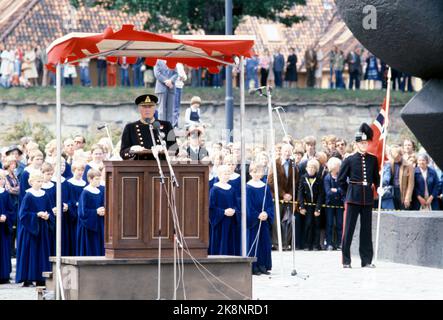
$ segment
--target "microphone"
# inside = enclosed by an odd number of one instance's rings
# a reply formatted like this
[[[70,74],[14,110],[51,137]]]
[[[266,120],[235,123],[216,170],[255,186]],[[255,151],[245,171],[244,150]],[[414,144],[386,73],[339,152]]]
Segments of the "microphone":
[[[105,128],[106,126],[107,128],[107,124],[106,123],[100,126],[97,126],[97,130],[101,130]]]
[[[159,121],[155,120],[152,124],[153,129],[157,130],[158,136],[159,134],[159,139],[163,148],[164,154],[165,152],[165,157],[169,168],[172,180],[172,182],[177,186],[175,187],[179,187],[179,184],[176,178],[174,170],[173,170],[171,161],[168,152],[167,146],[165,140],[164,142],[165,133],[161,131],[160,130],[161,125]]]

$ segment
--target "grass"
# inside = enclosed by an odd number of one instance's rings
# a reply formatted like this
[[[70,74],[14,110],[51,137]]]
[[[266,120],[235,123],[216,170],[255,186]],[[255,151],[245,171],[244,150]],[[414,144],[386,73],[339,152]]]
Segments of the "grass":
[[[325,102],[373,103],[378,104],[382,102],[386,94],[386,90],[360,90],[356,91],[346,90],[310,89],[288,89],[284,88],[274,90],[273,95],[273,102],[288,103],[298,101]],[[84,102],[85,103],[114,103],[133,102],[138,95],[148,93],[153,93],[154,88],[125,88],[121,87],[109,88],[96,88],[98,87],[87,88],[79,86],[62,88],[62,101],[66,103]],[[8,89],[0,88],[0,102],[22,102],[45,103],[55,103],[55,89],[52,87],[38,88],[12,88]],[[225,88],[220,88],[216,89],[210,88],[198,88],[184,87],[182,101],[189,101],[193,95],[197,95],[201,97],[203,101],[208,101],[222,103],[225,99]],[[414,93],[406,93],[395,91],[391,93],[391,103],[396,104],[405,104],[413,97]],[[246,103],[255,102],[264,104],[266,100],[257,96],[252,96],[246,93]],[[235,88],[233,91],[235,103],[239,103],[239,89]]]

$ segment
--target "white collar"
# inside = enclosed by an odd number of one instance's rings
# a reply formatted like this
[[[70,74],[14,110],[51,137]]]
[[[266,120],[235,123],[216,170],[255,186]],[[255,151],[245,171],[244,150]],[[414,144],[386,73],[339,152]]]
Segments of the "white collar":
[[[234,180],[238,178],[239,177],[241,176],[237,173],[235,172],[231,174],[230,179],[230,180]]]
[[[102,163],[98,164],[92,161],[88,163],[89,166],[94,169],[99,170],[99,168]]]
[[[56,183],[57,182],[56,178],[57,179],[54,175],[51,179],[52,182]],[[64,178],[66,177],[61,176],[61,183],[64,183],[66,179]]]
[[[222,189],[226,190],[230,190],[232,188],[231,185],[227,184],[229,183],[224,183],[218,182],[213,185],[216,186]]]
[[[82,179],[78,180],[73,177],[69,179],[68,182],[76,186],[83,187],[85,187],[87,183]]]
[[[0,188],[0,194],[2,194],[5,190],[5,188],[1,187]]]
[[[83,189],[86,190],[94,194],[99,194],[100,192],[100,190],[99,189],[94,187],[90,185],[87,186]]]
[[[266,185],[263,181],[259,180],[260,181],[255,181],[251,179],[247,184],[255,188],[262,188]]]
[[[39,171],[39,169],[32,168],[31,166],[26,166],[28,167],[25,167],[24,171],[26,171],[31,174],[32,172]]]
[[[46,182],[42,184],[42,189],[49,189],[53,187],[54,185],[54,183],[50,181],[48,182]]]
[[[37,197],[41,197],[45,195],[45,191],[41,189],[37,191],[32,188],[29,188],[29,189],[25,191],[28,192],[32,194],[33,196]]]

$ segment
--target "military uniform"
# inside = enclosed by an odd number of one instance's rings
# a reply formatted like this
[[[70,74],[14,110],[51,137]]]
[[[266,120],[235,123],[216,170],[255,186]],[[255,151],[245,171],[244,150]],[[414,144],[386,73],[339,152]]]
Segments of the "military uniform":
[[[131,153],[130,149],[132,146],[139,145],[150,150],[153,144],[150,132],[149,126],[145,121],[139,120],[138,121],[127,124],[124,129],[122,134],[120,156],[125,160],[131,159],[136,160],[155,160],[155,159],[152,153],[146,154],[137,154]],[[155,120],[160,123],[160,130],[164,135],[163,139],[166,143],[168,151],[176,149],[176,155],[178,151],[178,147],[176,143],[176,138],[171,123],[167,121]],[[159,136],[158,130],[153,129],[154,137],[157,145],[161,144]],[[160,154],[160,159],[165,159],[164,155]]]
[[[374,201],[373,195],[374,195],[372,186],[374,185],[376,189],[379,184],[380,176],[379,178],[378,160],[376,156],[366,153],[357,152],[346,158],[342,163],[338,177],[338,183],[341,188],[346,191],[346,207],[343,230],[342,245],[343,265],[350,265],[351,261],[350,249],[358,215],[361,216],[360,222],[361,226],[360,233],[360,246],[359,250],[362,266],[371,265],[373,256],[372,235],[372,208]]]

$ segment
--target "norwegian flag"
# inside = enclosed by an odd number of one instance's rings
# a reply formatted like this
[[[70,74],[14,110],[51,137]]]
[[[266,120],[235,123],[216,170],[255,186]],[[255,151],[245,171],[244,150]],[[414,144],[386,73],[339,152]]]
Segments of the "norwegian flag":
[[[372,141],[369,142],[368,148],[368,152],[376,156],[378,160],[380,171],[383,167],[383,163],[387,160],[387,156],[385,152],[385,161],[381,161],[383,155],[382,155],[384,140],[386,137],[386,131],[388,119],[386,109],[387,107],[386,98],[383,103],[380,111],[376,118],[371,125],[371,129],[373,130],[373,136]]]

